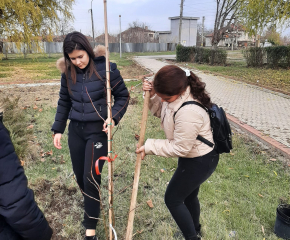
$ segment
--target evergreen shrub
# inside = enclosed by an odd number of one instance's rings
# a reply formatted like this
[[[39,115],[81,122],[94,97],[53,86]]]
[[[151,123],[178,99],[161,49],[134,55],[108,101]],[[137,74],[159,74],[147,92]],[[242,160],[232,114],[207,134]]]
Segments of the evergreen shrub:
[[[265,49],[260,47],[251,47],[253,48],[246,49],[243,53],[246,60],[247,66],[252,67],[262,67],[264,63],[265,51]]]
[[[244,56],[246,59],[247,65],[250,67],[261,67],[265,65],[272,68],[282,67],[285,68],[289,68],[290,66],[290,46],[274,46],[270,47],[263,48],[259,47],[253,47],[246,50],[244,50]]]
[[[176,58],[177,62],[191,62],[195,60],[193,59],[195,54],[195,47],[185,47],[181,45],[177,45],[176,50]]]
[[[289,61],[290,61],[289,56],[290,58],[290,47],[284,46],[276,46],[272,47],[266,47],[265,49],[267,56],[267,63],[269,67],[276,68],[280,66],[283,67],[290,67]]]
[[[177,62],[192,62],[201,63],[212,64],[212,65],[216,64],[221,65],[221,64],[226,65],[227,53],[225,50],[220,49],[216,49],[216,50],[200,47],[185,47],[181,45],[178,45],[176,49],[176,56]]]

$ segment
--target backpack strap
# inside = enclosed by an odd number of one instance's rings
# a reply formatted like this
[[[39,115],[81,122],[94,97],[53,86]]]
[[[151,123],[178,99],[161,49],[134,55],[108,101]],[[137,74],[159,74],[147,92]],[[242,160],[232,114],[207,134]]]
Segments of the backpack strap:
[[[199,135],[197,136],[197,140],[198,140],[204,143],[210,147],[213,147],[214,145],[214,144],[206,139]]]
[[[196,105],[202,108],[207,112],[208,112],[208,109],[198,102],[196,101],[186,101],[188,102],[184,102],[174,114],[173,117],[175,120],[175,116],[178,111],[183,107],[187,105],[192,104]]]
[[[173,117],[174,123],[175,121],[175,116],[178,111],[183,107],[187,105],[192,104],[196,105],[202,108],[208,113],[208,109],[198,102],[196,101],[186,101],[188,102],[184,102],[174,114]],[[214,145],[214,144],[206,139],[199,135],[197,136],[197,140],[198,140],[202,142],[211,147],[215,146]]]

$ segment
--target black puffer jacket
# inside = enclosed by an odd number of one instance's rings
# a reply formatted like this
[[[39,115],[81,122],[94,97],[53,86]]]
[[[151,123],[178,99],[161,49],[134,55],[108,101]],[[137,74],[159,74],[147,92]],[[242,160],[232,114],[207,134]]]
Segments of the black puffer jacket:
[[[89,96],[90,96],[95,107],[98,111],[102,118],[107,119],[107,113],[106,86],[105,84],[106,76],[106,67],[105,56],[98,56],[106,51],[102,47],[98,46],[97,50],[93,50],[98,57],[95,57],[94,62],[98,73],[103,79],[101,80],[94,74],[90,77],[80,69],[76,67],[77,74],[76,77],[76,84],[69,83],[70,92],[68,88],[65,74],[62,72],[61,82],[61,86],[56,116],[55,117],[55,121],[52,127],[52,131],[60,133],[64,132],[66,125],[67,119],[85,122],[94,121],[102,121],[92,105]],[[114,103],[112,109],[112,116],[116,126],[126,111],[128,105],[129,93],[119,72],[115,63],[110,63],[110,81],[112,90],[112,94],[114,97]],[[58,61],[58,67],[64,72],[64,60],[63,58]],[[87,95],[86,89],[88,93]]]
[[[33,191],[27,187],[27,179],[24,173],[24,170],[14,150],[8,131],[0,119],[0,239],[2,240],[1,233],[6,224],[9,224],[11,228],[26,240],[50,240],[52,235],[52,230],[49,226],[43,214],[35,202]]]

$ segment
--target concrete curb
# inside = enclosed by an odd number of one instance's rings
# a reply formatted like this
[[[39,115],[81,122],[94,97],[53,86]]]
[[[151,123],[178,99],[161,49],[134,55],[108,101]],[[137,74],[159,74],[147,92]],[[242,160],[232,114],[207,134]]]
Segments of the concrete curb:
[[[250,126],[242,122],[233,116],[226,114],[229,121],[232,126],[239,129],[245,133],[249,135],[255,139],[261,142],[271,148],[274,148],[285,157],[289,159],[290,159],[290,148],[272,138],[264,134]]]

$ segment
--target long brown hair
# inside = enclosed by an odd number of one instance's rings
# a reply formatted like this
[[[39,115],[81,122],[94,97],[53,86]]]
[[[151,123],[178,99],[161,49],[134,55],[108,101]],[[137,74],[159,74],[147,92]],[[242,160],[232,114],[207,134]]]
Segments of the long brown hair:
[[[76,82],[76,70],[74,65],[71,61],[68,55],[69,54],[73,52],[75,50],[82,50],[86,51],[90,58],[89,63],[88,69],[89,77],[91,77],[93,73],[101,80],[102,80],[101,76],[98,73],[95,68],[94,62],[93,60],[95,56],[92,48],[88,40],[82,33],[76,31],[69,33],[65,38],[63,44],[63,53],[65,60],[65,73],[68,87],[69,87],[68,76],[68,72],[70,67],[70,71],[72,82],[74,85]]]
[[[184,92],[189,85],[190,87],[191,93],[193,97],[201,102],[204,106],[208,108],[212,107],[212,103],[209,95],[205,89],[206,84],[199,79],[194,73],[190,71],[190,76],[186,76],[186,72],[178,66],[172,65],[166,65],[159,70],[154,77],[154,81],[153,85],[155,92],[170,96],[178,95]]]

